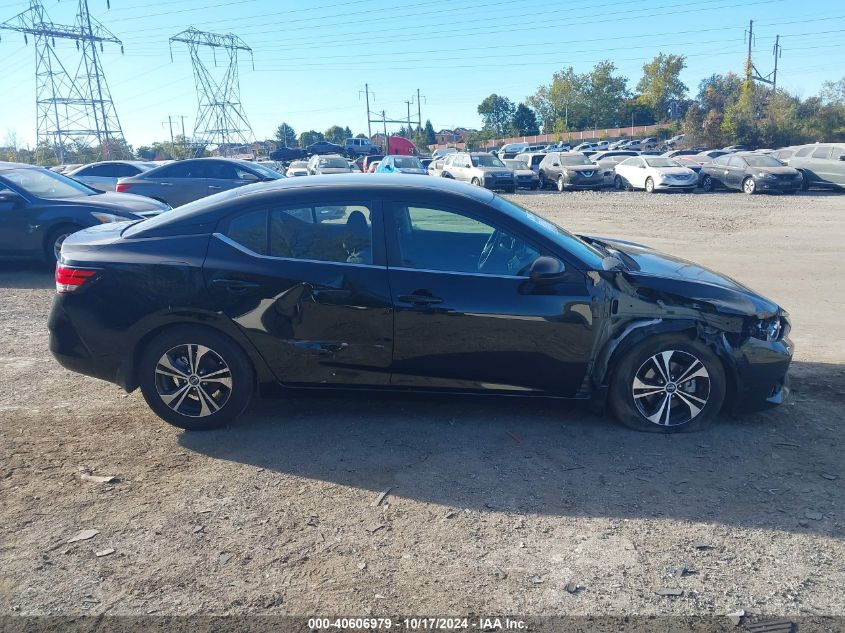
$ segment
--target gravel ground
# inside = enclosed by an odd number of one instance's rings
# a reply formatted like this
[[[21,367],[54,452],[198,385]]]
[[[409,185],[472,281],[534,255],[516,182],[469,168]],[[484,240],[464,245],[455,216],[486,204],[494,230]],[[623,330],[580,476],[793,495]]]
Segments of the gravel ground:
[[[15,263],[0,266],[0,614],[282,614],[311,615],[519,613],[526,614],[723,614],[740,609],[765,616],[845,615],[845,508],[842,425],[845,420],[845,338],[841,333],[845,293],[842,237],[845,233],[845,197],[830,195],[767,196],[549,192],[517,195],[513,199],[577,231],[641,241],[722,270],[781,303],[792,315],[796,353],[793,400],[777,409],[736,419],[722,417],[708,433],[676,436],[636,434],[582,408],[550,401],[381,395],[299,395],[254,403],[242,422],[227,429],[203,434],[179,432],[152,416],[138,393],[127,395],[112,385],[63,371],[49,356],[45,323],[53,291],[50,271]],[[100,531],[92,539],[68,544],[69,539],[86,528]],[[101,484],[80,478],[82,471],[117,479]],[[664,588],[681,590],[678,596],[657,595]]]

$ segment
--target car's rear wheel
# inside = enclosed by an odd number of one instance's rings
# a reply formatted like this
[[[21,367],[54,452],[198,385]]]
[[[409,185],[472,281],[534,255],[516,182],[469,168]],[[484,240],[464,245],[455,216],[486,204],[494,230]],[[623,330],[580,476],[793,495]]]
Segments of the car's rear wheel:
[[[53,264],[59,261],[62,245],[67,237],[76,232],[83,229],[75,225],[62,225],[51,230],[45,241],[44,252],[44,260],[49,264]]]
[[[744,193],[748,195],[752,195],[756,193],[756,181],[751,177],[747,177],[742,184],[742,189]]]
[[[557,188],[559,192],[564,192],[566,183],[563,175],[560,175],[557,180]]]
[[[543,191],[546,187],[545,175],[543,172],[539,172],[538,175],[539,180],[538,183],[538,188]]]
[[[616,190],[620,190],[620,191],[624,189],[624,184],[623,179],[618,174],[614,179],[614,187]]]
[[[655,191],[655,187],[653,179],[650,177],[648,177],[645,182],[645,191],[648,193],[654,193]]]
[[[707,427],[721,408],[725,397],[725,376],[723,367],[713,352],[702,343],[677,334],[666,334],[648,338],[635,346],[620,360],[613,373],[610,384],[609,403],[612,411],[621,423],[635,430],[662,433],[699,431]]]
[[[189,430],[207,430],[224,426],[239,416],[249,404],[254,388],[254,374],[249,359],[239,346],[228,338],[210,329],[180,326],[165,331],[150,342],[142,352],[138,368],[139,382],[145,400],[157,415],[172,425]]]
[[[702,181],[701,187],[704,192],[712,192],[714,189],[714,182],[710,176],[705,176]]]
[[[477,178],[472,178],[471,183],[472,185],[477,186],[481,186],[481,183],[479,179]]]

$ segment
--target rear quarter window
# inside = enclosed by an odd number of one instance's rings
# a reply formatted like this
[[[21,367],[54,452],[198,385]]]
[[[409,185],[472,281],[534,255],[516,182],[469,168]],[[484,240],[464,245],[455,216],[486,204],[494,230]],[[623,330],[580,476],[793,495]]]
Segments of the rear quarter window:
[[[225,235],[242,246],[257,254],[268,255],[268,210],[258,210],[245,213],[230,219]]]

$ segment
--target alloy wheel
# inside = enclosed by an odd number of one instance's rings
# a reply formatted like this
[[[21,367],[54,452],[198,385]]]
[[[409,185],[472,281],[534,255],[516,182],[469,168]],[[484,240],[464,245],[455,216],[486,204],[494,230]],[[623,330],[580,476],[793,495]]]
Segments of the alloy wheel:
[[[710,394],[710,375],[702,361],[692,354],[678,350],[666,350],[653,355],[644,362],[635,374],[632,385],[632,394],[635,405],[643,418],[659,426],[672,427],[686,424],[698,416],[707,404]]]
[[[72,233],[68,232],[57,236],[53,244],[53,252],[56,262],[60,261],[61,255],[61,250],[63,243],[66,239]]]
[[[653,179],[649,177],[649,178],[646,179],[645,184],[645,188],[646,192],[651,193],[655,192],[654,191],[654,183]]]
[[[743,183],[743,190],[745,193],[750,195],[755,193],[756,187],[756,183],[753,178],[748,177]]]
[[[226,404],[232,392],[232,374],[228,365],[218,353],[206,346],[195,344],[181,344],[170,349],[163,354],[156,365],[155,372],[155,385],[157,393],[162,402],[175,412],[188,417],[206,417],[222,409]]]
[[[563,192],[565,189],[565,181],[563,176],[559,176],[557,182],[557,187],[559,192]]]
[[[706,176],[702,182],[702,190],[706,192],[711,192],[713,189],[713,182],[711,176]]]

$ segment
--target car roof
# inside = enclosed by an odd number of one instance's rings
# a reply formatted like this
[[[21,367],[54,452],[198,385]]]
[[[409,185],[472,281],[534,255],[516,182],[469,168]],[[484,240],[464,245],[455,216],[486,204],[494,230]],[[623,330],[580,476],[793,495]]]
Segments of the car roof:
[[[35,165],[23,163],[10,162],[0,161],[0,171],[23,168],[44,169],[43,167]]]

